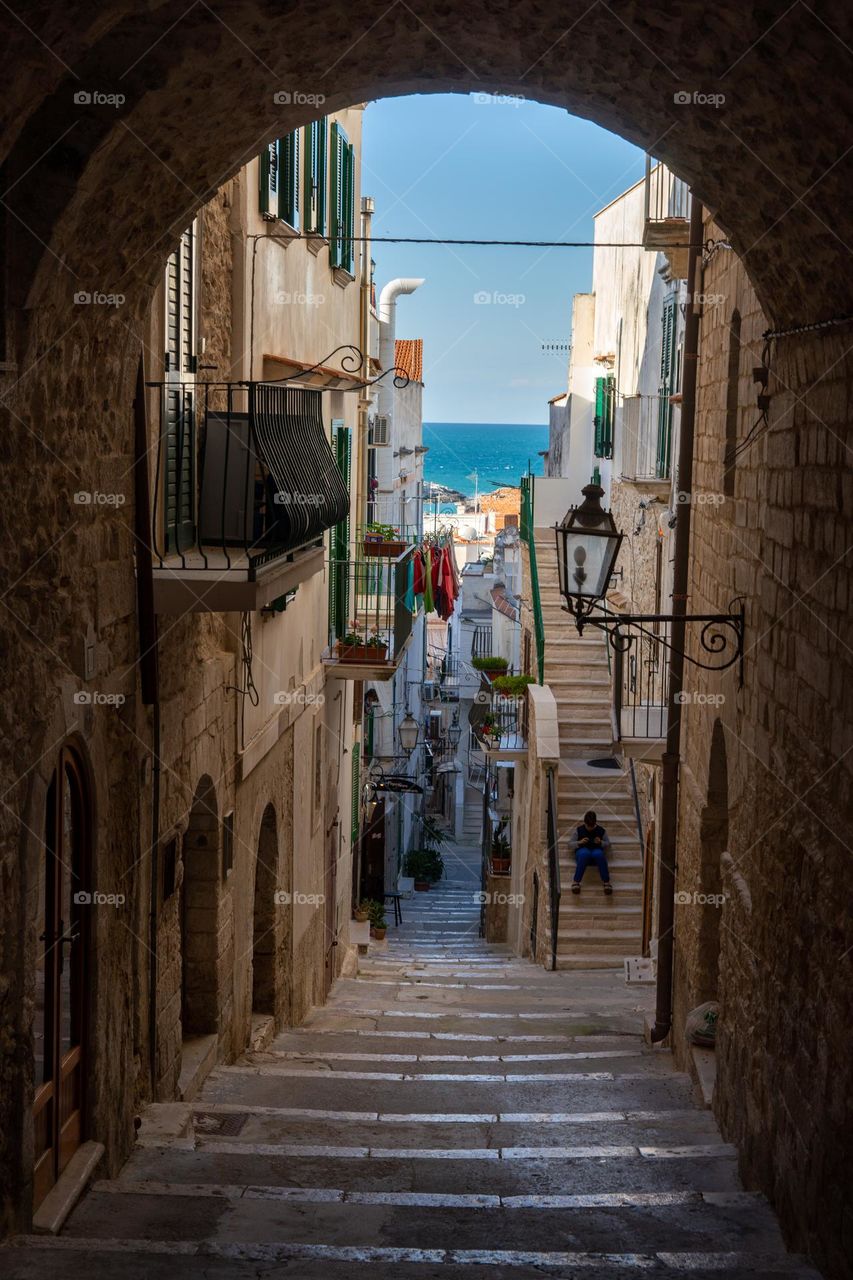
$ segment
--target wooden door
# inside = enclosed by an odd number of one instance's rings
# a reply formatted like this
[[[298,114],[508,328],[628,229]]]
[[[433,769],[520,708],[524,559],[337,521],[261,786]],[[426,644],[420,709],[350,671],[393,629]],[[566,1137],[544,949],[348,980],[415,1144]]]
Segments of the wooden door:
[[[48,791],[45,819],[45,839],[39,878],[39,906],[40,922],[36,1014],[34,1030],[35,1090],[33,1105],[34,1151],[34,1208],[40,1204],[84,1138],[85,1106],[89,918],[92,908],[89,873],[91,841],[90,804],[81,762],[72,748],[63,748]]]

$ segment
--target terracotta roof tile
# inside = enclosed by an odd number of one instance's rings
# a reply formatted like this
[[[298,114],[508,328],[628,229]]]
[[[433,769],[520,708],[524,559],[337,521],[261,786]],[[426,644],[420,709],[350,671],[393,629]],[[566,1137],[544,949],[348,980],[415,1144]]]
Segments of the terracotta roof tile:
[[[395,341],[395,364],[397,368],[403,370],[411,381],[421,383],[423,382],[423,339],[399,339]]]

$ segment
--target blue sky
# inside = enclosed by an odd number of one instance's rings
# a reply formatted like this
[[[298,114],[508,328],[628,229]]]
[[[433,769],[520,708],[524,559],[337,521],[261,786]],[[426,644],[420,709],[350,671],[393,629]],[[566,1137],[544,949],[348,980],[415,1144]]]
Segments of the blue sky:
[[[532,240],[591,240],[593,214],[643,175],[643,153],[626,141],[564,111],[536,103],[484,100],[482,95],[419,95],[370,103],[365,114],[362,191],[375,197],[374,234]],[[591,288],[591,250],[379,245],[374,246],[377,287],[396,276],[424,276],[427,284],[398,305],[398,336],[424,338],[425,384],[424,418],[429,421],[546,423],[548,399],[565,388],[567,352],[543,353],[540,345],[569,337],[572,294]]]

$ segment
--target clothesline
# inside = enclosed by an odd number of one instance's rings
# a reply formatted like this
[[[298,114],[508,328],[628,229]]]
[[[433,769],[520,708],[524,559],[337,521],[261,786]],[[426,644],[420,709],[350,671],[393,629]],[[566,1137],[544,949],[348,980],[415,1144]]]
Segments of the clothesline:
[[[439,534],[425,535],[413,556],[413,595],[422,597],[425,613],[435,612],[447,622],[453,613],[462,586],[455,559],[452,530]]]

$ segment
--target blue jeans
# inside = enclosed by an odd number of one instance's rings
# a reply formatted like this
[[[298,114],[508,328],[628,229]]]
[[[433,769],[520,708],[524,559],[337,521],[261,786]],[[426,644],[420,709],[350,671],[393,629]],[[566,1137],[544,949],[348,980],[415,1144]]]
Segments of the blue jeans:
[[[574,879],[576,883],[580,883],[588,866],[592,864],[597,865],[602,882],[607,883],[610,879],[609,869],[605,852],[603,847],[594,847],[584,846],[576,849],[576,869]]]

